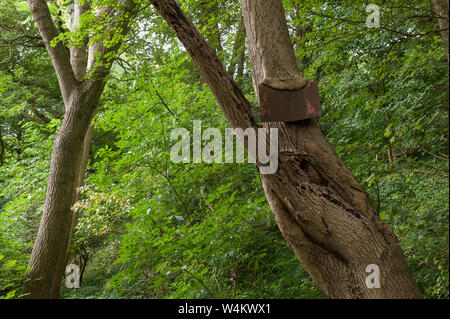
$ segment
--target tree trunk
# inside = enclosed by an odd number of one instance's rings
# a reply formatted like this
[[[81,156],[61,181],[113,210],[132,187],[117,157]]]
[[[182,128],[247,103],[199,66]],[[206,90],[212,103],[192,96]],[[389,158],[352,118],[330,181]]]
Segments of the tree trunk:
[[[325,138],[316,120],[306,120],[290,124],[280,123],[267,123],[265,127],[277,127],[281,133],[279,145],[280,157],[278,173],[271,175],[261,175],[261,180],[270,206],[281,231],[289,245],[325,295],[331,298],[414,298],[420,295],[394,233],[390,227],[378,218],[375,210],[371,207],[368,196]],[[293,81],[285,82],[286,74],[298,69],[289,36],[284,11],[280,0],[241,0],[249,44],[251,61],[253,66],[254,82],[258,84],[272,82],[272,87],[279,89],[291,89]],[[366,284],[366,266],[376,264],[380,269],[380,289],[368,288]],[[304,84],[297,80],[299,89]],[[284,56],[276,52],[284,52]]]
[[[79,181],[80,163],[83,156],[83,144],[102,91],[103,86],[100,82],[93,88],[82,86],[75,89],[71,96],[71,103],[66,111],[61,128],[56,138],[52,154],[47,192],[43,215],[35,243],[33,248],[28,267],[32,268],[29,275],[32,280],[25,285],[25,291],[30,293],[31,298],[58,298],[60,285],[65,265],[60,263],[66,258],[72,223],[72,212],[71,208],[76,197],[77,189]]]
[[[70,49],[70,63],[74,73],[75,78],[79,81],[83,81],[85,79],[87,69],[93,66],[88,64],[88,51],[86,47],[88,39],[84,39],[84,43],[82,45],[76,46]],[[72,212],[71,225],[67,239],[67,245],[66,254],[61,255],[57,262],[55,271],[53,284],[51,290],[52,297],[56,298],[59,297],[60,285],[61,280],[59,278],[63,278],[68,259],[68,251],[72,243],[71,239],[78,220],[78,212]],[[90,124],[83,141],[82,152],[81,159],[77,162],[76,189],[83,186],[90,148],[90,146],[93,136],[93,126]],[[72,30],[75,31],[79,28],[79,18],[91,8],[89,2],[82,4],[78,1],[75,0],[72,26]],[[80,193],[77,189],[72,200],[72,207],[81,197]],[[90,63],[93,63],[92,59]]]
[[[67,243],[66,254],[61,255],[57,262],[56,269],[54,273],[54,278],[52,286],[51,291],[52,298],[58,298],[59,296],[61,279],[64,275],[65,269],[69,255],[68,256],[68,251],[71,245],[72,241],[71,239],[78,221],[78,211],[71,211],[71,225],[67,239]],[[76,170],[77,175],[76,180],[76,187],[75,196],[72,200],[71,207],[81,198],[81,194],[78,188],[83,186],[88,159],[90,150],[90,146],[93,136],[93,127],[94,126],[90,125],[84,138],[82,149],[82,153],[81,158],[78,162],[78,166]],[[81,283],[81,276],[80,278],[80,285]]]
[[[72,211],[72,206],[78,198],[77,189],[83,183],[92,132],[90,126],[105,84],[105,78],[110,72],[111,60],[117,52],[122,42],[120,41],[106,48],[101,41],[93,44],[88,48],[82,44],[69,50],[60,42],[54,46],[49,44],[59,34],[54,24],[46,0],[28,0],[28,4],[55,70],[66,109],[61,128],[57,135],[52,152],[48,185],[43,214],[28,265],[31,269],[28,274],[30,280],[24,284],[25,298],[58,298],[60,293],[60,284],[64,273],[71,234],[77,220]],[[102,19],[103,13],[107,12],[114,18],[106,28],[111,34],[120,30],[120,35],[125,36],[128,32],[131,20],[136,13],[134,0],[123,0],[120,8],[106,7],[99,10],[95,19]],[[81,5],[80,1],[75,1],[74,20],[73,28],[77,29],[79,17],[88,10],[88,4]],[[93,72],[90,80],[85,78],[87,68]]]
[[[437,15],[438,23],[442,39],[445,45],[447,60],[449,62],[449,0],[431,0],[435,14]]]
[[[389,226],[379,219],[369,202],[368,196],[326,140],[316,120],[306,120],[291,124],[271,123],[267,126],[279,128],[280,137],[279,171],[272,175],[261,175],[261,179],[268,201],[280,230],[289,245],[325,295],[330,298],[421,298],[420,293],[412,277],[395,235]],[[280,89],[297,89],[306,85],[306,80],[299,75],[292,46],[290,41],[281,0],[241,0],[253,69],[255,87],[261,83]],[[258,127],[250,111],[250,105],[237,85],[229,76],[212,50],[173,0],[151,0],[155,7],[177,34],[210,87],[227,119],[234,128]],[[379,265],[381,287],[369,289],[366,285],[366,267],[372,264]]]

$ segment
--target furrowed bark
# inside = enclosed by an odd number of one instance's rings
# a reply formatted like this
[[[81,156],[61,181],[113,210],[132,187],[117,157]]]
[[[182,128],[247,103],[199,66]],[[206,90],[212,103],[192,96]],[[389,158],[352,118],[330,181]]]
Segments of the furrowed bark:
[[[61,254],[57,262],[53,278],[53,282],[51,290],[51,298],[59,298],[61,278],[63,278],[69,255],[68,250],[72,243],[72,236],[78,221],[78,211],[71,213],[71,223],[69,232],[67,238],[67,243],[66,254]],[[83,143],[82,150],[81,160],[79,160],[77,164],[78,166],[76,170],[77,175],[76,178],[76,189],[72,203],[71,207],[79,200],[81,199],[81,194],[78,189],[83,186],[84,182],[90,149],[90,145],[93,137],[93,127],[94,126],[90,125],[85,135]]]
[[[29,276],[31,280],[25,286],[25,292],[30,293],[29,298],[59,298],[59,289],[64,267],[58,266],[61,260],[65,260],[67,252],[72,220],[72,206],[78,184],[79,168],[79,163],[82,157],[84,140],[102,91],[103,83],[94,83],[95,89],[85,88],[89,83],[84,81],[83,85],[77,86],[71,94],[71,102],[67,108],[61,128],[55,140],[50,167],[50,172],[43,216],[29,262],[30,271]]]
[[[307,120],[292,124],[272,123],[266,126],[279,128],[280,149],[278,172],[272,175],[261,175],[262,184],[276,221],[287,242],[324,294],[331,298],[421,298],[420,294],[410,272],[395,235],[389,226],[379,219],[365,192],[325,138],[316,120]],[[296,89],[305,86],[306,80],[299,75],[292,46],[290,42],[281,0],[241,0],[251,59],[253,65],[255,88],[260,82],[278,89]],[[227,119],[234,128],[244,128],[257,126],[250,112],[250,106],[237,85],[224,70],[219,60],[212,50],[173,0],[151,0],[154,6],[176,33],[190,54],[219,103]],[[366,285],[366,267],[371,264],[379,265],[381,273],[381,289],[369,289]]]
[[[78,213],[72,212],[71,224],[67,239],[67,243],[66,254],[60,255],[55,268],[51,290],[51,298],[58,298],[59,296],[61,278],[63,278],[68,259],[68,250],[72,242],[71,239],[78,220]],[[83,81],[86,76],[88,64],[88,51],[87,44],[88,38],[85,38],[83,44],[74,47],[70,49],[70,62],[75,76],[78,81]],[[76,189],[83,186],[90,148],[90,144],[93,136],[93,126],[90,125],[83,141],[82,152],[81,158],[77,163],[76,178]],[[90,8],[89,2],[82,4],[78,1],[74,1],[74,8],[72,30],[75,31],[80,27],[80,19]],[[80,191],[76,190],[72,202],[72,207],[81,197]]]

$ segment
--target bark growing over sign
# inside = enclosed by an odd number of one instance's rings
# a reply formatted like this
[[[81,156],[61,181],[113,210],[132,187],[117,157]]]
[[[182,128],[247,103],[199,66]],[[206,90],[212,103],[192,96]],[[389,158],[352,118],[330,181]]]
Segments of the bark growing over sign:
[[[74,218],[71,208],[78,195],[77,188],[83,181],[92,132],[87,134],[105,84],[105,78],[109,73],[111,65],[109,58],[117,52],[121,44],[121,39],[111,46],[104,46],[101,41],[93,44],[88,48],[86,42],[69,50],[61,41],[53,47],[50,42],[60,34],[53,22],[47,3],[43,0],[27,0],[30,10],[54,67],[65,106],[65,113],[61,128],[55,140],[51,160],[48,185],[43,214],[39,229],[28,265],[31,269],[29,276],[30,281],[25,284],[24,291],[28,298],[59,298],[60,285],[66,264],[68,247]],[[127,34],[136,6],[133,0],[125,0],[120,2],[119,8],[107,7],[97,12],[97,20],[108,15],[112,22],[105,28],[107,33],[119,35],[123,37]],[[87,4],[83,5],[75,1],[74,13],[75,21],[88,9]],[[86,79],[87,69],[93,75]],[[79,27],[75,22],[74,27]]]
[[[322,130],[315,120],[304,120],[293,124],[269,123],[268,127],[279,128],[280,150],[278,173],[271,175],[260,175],[266,196],[280,230],[289,245],[325,295],[331,298],[421,298],[420,294],[409,270],[401,249],[397,246],[397,239],[391,228],[377,217],[376,212],[371,206],[366,193],[324,137]],[[292,46],[290,42],[281,0],[241,0],[253,69],[255,88],[261,83],[280,89],[297,89],[306,85],[306,80],[299,75]],[[190,54],[216,98],[227,119],[234,128],[257,127],[256,123],[250,111],[250,105],[237,85],[226,72],[214,52],[173,0],[151,0],[155,7],[173,29]],[[369,289],[366,285],[366,267],[372,264],[379,265],[381,288]]]

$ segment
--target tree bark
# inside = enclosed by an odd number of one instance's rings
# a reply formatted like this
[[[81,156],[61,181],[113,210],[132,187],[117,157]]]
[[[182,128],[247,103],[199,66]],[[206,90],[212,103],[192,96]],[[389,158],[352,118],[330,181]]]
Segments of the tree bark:
[[[445,45],[445,48],[447,60],[449,62],[449,0],[431,0],[435,14],[437,15],[438,23],[442,39]]]
[[[49,44],[59,34],[54,24],[49,10],[45,0],[28,0],[29,7],[53,64],[56,73],[66,109],[61,128],[55,140],[51,160],[47,191],[42,219],[28,265],[31,269],[28,274],[29,280],[24,286],[25,298],[59,298],[60,286],[63,275],[67,258],[67,252],[74,220],[72,210],[72,206],[77,197],[77,188],[83,183],[84,173],[91,136],[87,134],[105,84],[105,77],[109,74],[111,63],[105,59],[116,53],[121,45],[121,41],[110,47],[105,47],[101,42],[93,44],[89,49],[82,45],[69,50],[60,42],[54,47]],[[130,22],[135,12],[136,5],[133,0],[125,0],[121,2],[122,8],[114,11],[113,7],[103,8],[100,13],[107,11],[115,15],[113,21],[106,30],[113,32],[120,30],[120,35],[125,36],[129,30]],[[75,16],[79,17],[87,10],[86,6],[81,6],[79,2],[75,0]],[[93,76],[89,79],[85,79],[86,67],[91,68]],[[96,18],[101,18],[99,13]]]
[[[30,293],[30,298],[59,298],[59,288],[65,265],[61,266],[60,262],[66,258],[72,221],[72,212],[71,208],[76,194],[76,189],[78,185],[79,163],[82,157],[84,140],[99,100],[103,87],[103,83],[93,83],[94,87],[83,85],[75,88],[71,95],[71,103],[66,111],[61,128],[56,138],[52,154],[47,192],[43,215],[28,266],[32,268],[29,274],[31,281],[25,285],[25,291]]]
[[[328,142],[316,120],[306,120],[290,124],[280,123],[267,123],[266,127],[277,127],[281,133],[279,145],[281,154],[278,173],[271,175],[260,175],[270,206],[281,231],[289,245],[325,295],[332,298],[414,298],[420,295],[394,233],[390,227],[377,217],[376,211],[372,208],[366,193]],[[284,70],[297,70],[294,51],[290,41],[283,7],[280,0],[241,0],[244,19],[246,26],[255,83],[267,83],[267,77],[281,80],[286,77]],[[366,285],[366,267],[371,264],[379,265],[381,287],[377,289],[369,289]],[[278,86],[270,85],[275,88],[290,89],[289,85],[279,85],[279,80],[271,81]],[[283,57],[277,51],[283,51],[287,56]]]
[[[93,126],[90,125],[85,135],[83,142],[81,159],[77,162],[76,177],[76,190],[72,199],[71,207],[82,197],[78,189],[79,187],[83,186],[90,148],[90,146],[93,136]],[[67,264],[69,255],[68,252],[72,243],[71,239],[78,220],[78,212],[72,212],[71,224],[67,240],[66,254],[60,255],[56,265],[56,269],[54,273],[54,278],[51,290],[52,298],[58,298],[60,289],[60,278],[64,277],[65,268]],[[83,81],[86,76],[87,68],[93,66],[88,64],[88,51],[86,46],[89,39],[85,38],[83,44],[74,47],[70,49],[70,63],[73,70],[75,78],[79,81]],[[76,32],[79,27],[79,23],[80,17],[90,9],[90,3],[88,2],[82,4],[78,1],[74,1],[74,9],[72,26],[72,30]]]
[[[391,228],[379,219],[369,202],[368,196],[325,138],[316,120],[306,120],[291,124],[271,123],[266,127],[277,127],[280,133],[279,171],[271,175],[260,175],[267,199],[279,228],[290,247],[325,295],[330,298],[421,298],[420,293],[412,277],[395,235]],[[290,41],[281,0],[241,0],[254,76],[255,87],[261,83],[280,89],[297,89],[306,85],[306,80],[299,75],[292,46]],[[237,85],[226,72],[213,51],[173,0],[151,0],[157,10],[176,32],[214,94],[223,112],[233,128],[258,127],[250,111],[250,105]],[[366,267],[371,264],[379,265],[381,288],[369,289],[366,285]]]

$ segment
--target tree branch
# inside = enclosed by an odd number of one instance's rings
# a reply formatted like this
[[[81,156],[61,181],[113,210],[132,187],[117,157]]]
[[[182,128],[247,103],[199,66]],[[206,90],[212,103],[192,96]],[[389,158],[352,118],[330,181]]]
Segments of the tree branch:
[[[41,120],[46,123],[50,123],[51,121],[51,119],[50,119],[43,114],[39,112],[36,108],[32,108],[31,111]]]
[[[70,49],[70,61],[76,78],[81,81],[85,77],[88,59],[87,46],[88,39],[87,37],[82,41],[84,42],[82,45],[76,46]],[[73,31],[79,28],[80,24],[80,20],[81,16],[87,12],[90,8],[90,4],[87,2],[83,4],[76,0],[74,2],[74,14],[72,26]]]
[[[155,8],[165,20],[175,31],[179,39],[183,44],[197,66],[202,76],[206,81],[219,104],[224,114],[233,128],[241,128],[258,127],[251,110],[251,105],[246,98],[238,84],[231,78],[225,70],[220,60],[214,51],[191,22],[187,18],[178,5],[174,0],[150,0]]]
[[[49,9],[45,0],[27,0],[31,13],[37,25],[40,34],[51,59],[56,73],[63,98],[66,105],[67,105],[70,97],[71,90],[75,80],[74,74],[70,64],[70,56],[69,51],[61,41],[53,47],[50,42],[59,35],[51,16]]]
[[[44,123],[42,121],[37,118],[34,117],[28,114],[24,111],[19,112],[25,117],[30,120],[36,123],[40,124]]]
[[[105,16],[112,16],[111,21],[106,28],[106,34],[109,39],[113,38],[117,35],[124,37],[126,36],[130,29],[132,20],[139,10],[135,10],[138,8],[134,0],[124,0],[122,3],[121,8],[116,10],[112,7],[103,8],[97,15],[97,20]],[[98,79],[104,78],[108,74],[112,64],[115,59],[123,40],[119,40],[113,45],[109,46],[105,46],[103,41],[99,41],[89,47],[88,60],[88,69],[92,69],[95,76],[94,77]]]
[[[168,106],[164,100],[156,89],[155,87],[155,92],[161,102],[166,109],[170,112],[172,116],[176,116]]]

